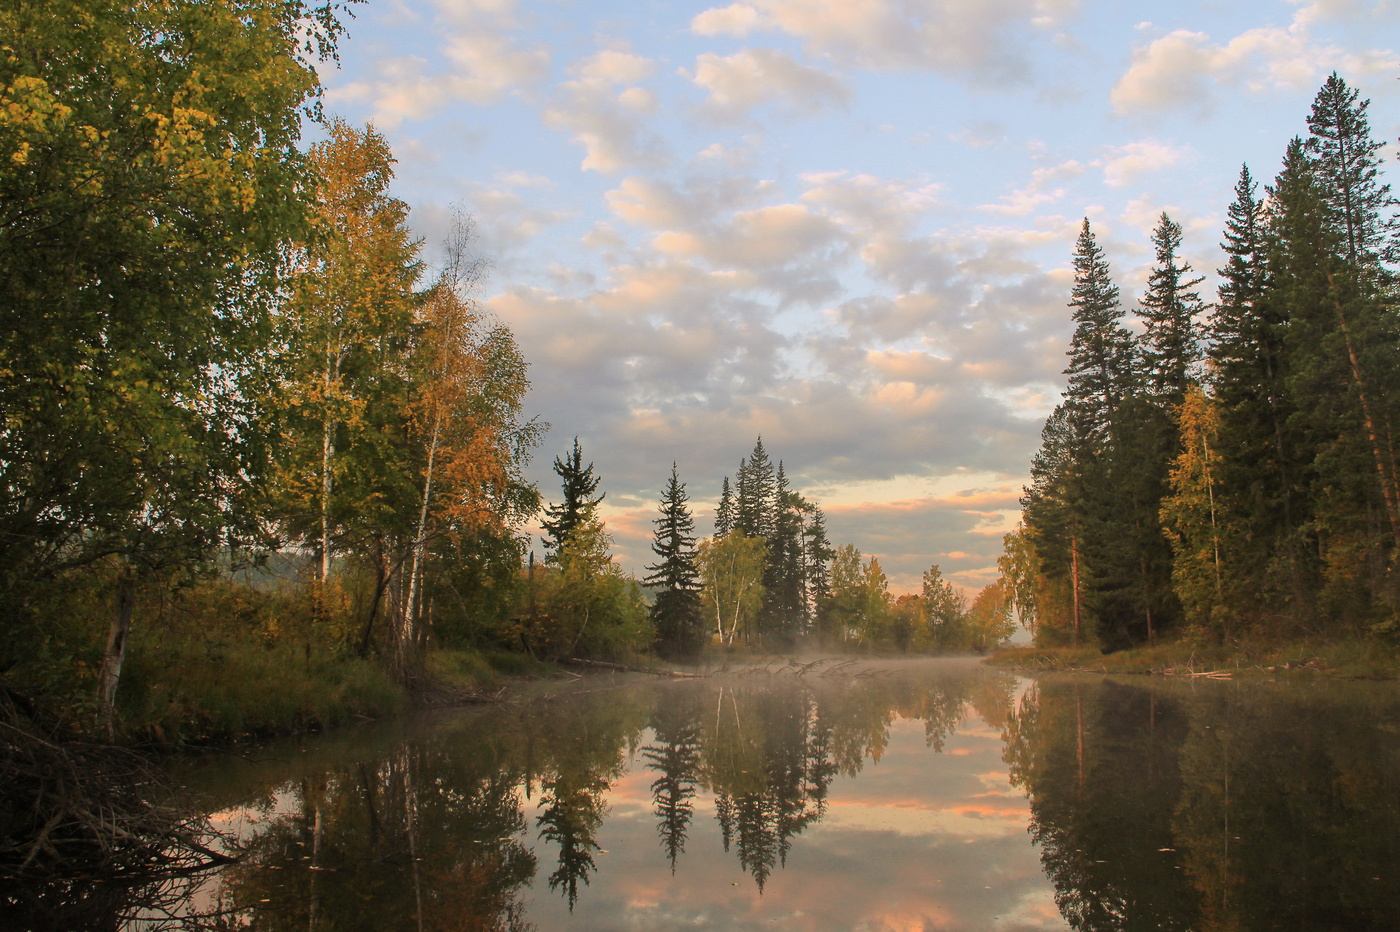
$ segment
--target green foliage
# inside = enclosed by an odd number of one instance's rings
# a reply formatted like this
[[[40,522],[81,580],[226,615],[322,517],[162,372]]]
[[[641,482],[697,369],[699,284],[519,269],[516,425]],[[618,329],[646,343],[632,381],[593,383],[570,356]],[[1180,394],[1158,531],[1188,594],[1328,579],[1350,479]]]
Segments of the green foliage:
[[[558,552],[552,564],[538,573],[528,593],[529,604],[519,617],[519,636],[534,656],[545,659],[580,657],[610,660],[621,658],[651,646],[651,628],[640,585],[623,573],[610,557],[611,542],[599,521],[591,515],[572,529],[568,540]]]
[[[921,606],[930,643],[936,649],[955,650],[967,646],[967,633],[965,625],[966,607],[962,597],[948,580],[943,577],[940,567],[936,563],[923,573]]]
[[[1037,644],[1098,642],[1113,650],[1152,640],[1185,620],[1194,639],[1233,639],[1250,629],[1290,634],[1361,631],[1383,638],[1400,626],[1400,585],[1394,566],[1400,549],[1400,470],[1394,425],[1400,421],[1400,322],[1395,305],[1397,204],[1380,175],[1380,144],[1370,137],[1365,102],[1334,73],[1318,93],[1308,121],[1310,136],[1288,144],[1279,176],[1261,200],[1247,167],[1241,171],[1228,213],[1218,305],[1211,316],[1208,385],[1199,391],[1191,386],[1197,353],[1193,321],[1203,312],[1188,265],[1179,255],[1181,229],[1164,214],[1152,237],[1157,259],[1141,304],[1145,326],[1140,353],[1114,356],[1113,298],[1105,261],[1085,225],[1075,255],[1075,320],[1065,404],[1048,419],[1023,502],[1024,530],[1014,541],[1017,553],[1008,559],[1015,603],[1035,618]]]
[[[986,652],[1002,645],[1014,632],[1015,626],[1010,603],[1004,586],[999,580],[983,588],[974,599],[967,612],[967,647],[980,652]]]
[[[661,516],[655,519],[655,536],[652,547],[661,562],[647,567],[653,573],[644,581],[661,587],[650,610],[657,649],[663,656],[689,658],[696,656],[708,638],[701,606],[699,572],[695,550],[694,522],[688,507],[688,497],[673,462],[671,475],[660,504]]]
[[[1102,442],[1111,426],[1119,404],[1132,387],[1134,359],[1131,337],[1123,327],[1118,287],[1112,281],[1108,261],[1093,235],[1087,217],[1083,222],[1073,258],[1074,282],[1070,305],[1076,325],[1068,354],[1066,399],[1068,414],[1078,436]]]
[[[552,468],[562,481],[563,502],[548,506],[543,524],[549,561],[556,561],[577,526],[593,519],[597,506],[605,496],[599,495],[593,498],[601,479],[593,474],[593,464],[583,465],[580,444],[575,436],[571,452],[563,458],[556,457]]]
[[[763,602],[764,589],[762,583],[767,547],[764,538],[746,536],[742,530],[736,529],[727,535],[708,538],[700,542],[697,551],[698,565],[702,586],[702,607],[707,625],[712,623],[721,646],[731,646],[741,639],[746,644],[754,644],[757,640],[755,622]]]
[[[1156,258],[1138,311],[1146,329],[1140,339],[1142,382],[1148,396],[1169,407],[1180,403],[1189,387],[1198,377],[1202,352],[1197,333],[1198,319],[1204,314],[1204,306],[1195,289],[1205,278],[1191,276],[1191,266],[1179,256],[1182,228],[1163,212],[1152,236]]]

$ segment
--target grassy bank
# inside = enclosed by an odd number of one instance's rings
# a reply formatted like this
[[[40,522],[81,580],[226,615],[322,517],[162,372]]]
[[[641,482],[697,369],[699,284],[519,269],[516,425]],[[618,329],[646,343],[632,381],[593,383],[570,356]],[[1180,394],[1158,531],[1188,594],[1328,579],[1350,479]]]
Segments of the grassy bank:
[[[141,654],[125,678],[118,708],[128,737],[168,744],[215,742],[319,730],[347,721],[386,717],[406,711],[413,703],[380,660],[327,655],[296,644],[252,645],[230,644],[211,651],[205,644],[182,642]],[[445,696],[490,695],[510,682],[554,675],[554,668],[519,654],[440,649],[429,654],[424,663],[431,683]]]
[[[1201,645],[1179,640],[1105,655],[1096,648],[1008,648],[996,652],[986,661],[997,666],[1029,672],[1057,671],[1117,674],[1192,675],[1222,674],[1237,677],[1311,676],[1400,679],[1400,647],[1357,638],[1329,641],[1300,639],[1277,643],[1244,640],[1222,645]]]

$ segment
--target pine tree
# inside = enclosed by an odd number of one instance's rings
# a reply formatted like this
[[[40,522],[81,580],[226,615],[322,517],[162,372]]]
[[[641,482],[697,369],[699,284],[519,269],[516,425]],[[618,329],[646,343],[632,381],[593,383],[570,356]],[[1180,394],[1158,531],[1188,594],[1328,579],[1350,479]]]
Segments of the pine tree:
[[[1148,395],[1162,405],[1174,406],[1184,399],[1188,385],[1197,379],[1202,354],[1197,332],[1197,319],[1205,309],[1195,289],[1205,279],[1191,276],[1191,267],[1178,256],[1183,230],[1164,211],[1152,236],[1155,253],[1155,264],[1150,274],[1146,291],[1140,301],[1139,315],[1146,327],[1140,341],[1141,369]]]
[[[1338,232],[1338,245],[1346,264],[1372,278],[1381,273],[1381,261],[1396,261],[1400,235],[1400,226],[1394,214],[1397,201],[1391,196],[1389,185],[1380,182],[1379,173],[1381,142],[1371,138],[1366,112],[1370,101],[1359,99],[1359,93],[1333,72],[1316,95],[1308,121],[1310,135],[1305,145],[1325,207],[1328,224]]]
[[[1238,531],[1231,547],[1234,558],[1225,565],[1222,590],[1233,611],[1249,615],[1276,610],[1279,602],[1299,602],[1299,552],[1296,532],[1306,513],[1297,479],[1305,473],[1307,458],[1289,392],[1288,315],[1269,262],[1271,233],[1268,210],[1247,167],[1242,167],[1229,210],[1222,248],[1229,258],[1220,274],[1219,298],[1211,318],[1210,381],[1218,419],[1216,508]],[[1279,226],[1281,202],[1273,200],[1274,225]]]
[[[1117,409],[1130,386],[1133,366],[1131,337],[1123,327],[1118,287],[1112,282],[1108,263],[1091,230],[1087,217],[1083,222],[1073,259],[1074,283],[1070,304],[1076,326],[1069,352],[1069,364],[1065,371],[1068,381],[1065,395],[1069,414],[1079,436],[1101,441],[1107,438]]]
[[[766,597],[761,626],[765,633],[783,643],[790,643],[801,631],[804,619],[802,564],[802,529],[799,511],[800,497],[789,489],[782,462],[777,467],[774,484],[775,513],[772,522],[772,532],[768,539],[768,556],[764,577]]]
[[[675,463],[660,505],[661,515],[655,521],[655,538],[651,549],[660,559],[657,564],[646,566],[652,573],[644,579],[647,584],[661,586],[650,612],[658,651],[665,657],[691,657],[697,654],[704,642],[705,626],[701,611],[699,572],[696,560],[693,518],[689,510],[686,488],[679,480]]]
[[[723,479],[720,499],[716,511],[714,532],[716,536],[724,536],[734,529],[736,520],[734,498],[729,477],[725,475]]]
[[[773,532],[777,508],[774,467],[759,436],[749,458],[741,465],[737,479],[735,526],[743,531],[747,536],[768,538]]]
[[[562,481],[563,501],[557,505],[551,504],[546,510],[547,517],[542,523],[545,533],[545,545],[549,553],[548,560],[556,561],[575,528],[594,516],[598,504],[604,499],[605,494],[593,498],[600,480],[594,475],[592,462],[583,467],[579,440],[575,436],[571,452],[564,458],[556,458],[552,467]]]
[[[835,553],[827,534],[824,513],[814,504],[808,503],[809,512],[803,528],[804,548],[804,577],[807,582],[809,625],[817,616],[831,592],[830,566]]]

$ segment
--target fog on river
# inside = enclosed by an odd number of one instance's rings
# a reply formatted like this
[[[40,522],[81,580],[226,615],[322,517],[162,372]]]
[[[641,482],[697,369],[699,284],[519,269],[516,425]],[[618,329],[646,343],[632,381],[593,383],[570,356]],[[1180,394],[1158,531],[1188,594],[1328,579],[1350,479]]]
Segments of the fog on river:
[[[969,660],[772,662],[679,680],[630,674],[572,679],[541,699],[448,711],[191,761],[180,776],[202,797],[236,862],[182,894],[180,924],[264,930],[668,929],[918,930],[1391,928],[1399,910],[1400,695],[1391,683],[1288,684],[1083,677],[1020,678]]]

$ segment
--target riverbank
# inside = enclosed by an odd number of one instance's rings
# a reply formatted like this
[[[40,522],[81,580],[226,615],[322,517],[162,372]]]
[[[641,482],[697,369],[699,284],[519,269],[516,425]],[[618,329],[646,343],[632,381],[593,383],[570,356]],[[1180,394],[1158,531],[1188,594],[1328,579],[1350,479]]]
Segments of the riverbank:
[[[1306,677],[1317,676],[1371,679],[1400,679],[1400,647],[1359,639],[1333,641],[1294,640],[1278,643],[1245,640],[1223,645],[1202,645],[1178,641],[1106,654],[1094,647],[1006,648],[995,652],[985,661],[991,665],[1023,672],[1075,672],[1105,674],[1132,674],[1191,677]]]
[[[230,743],[325,730],[345,723],[394,717],[418,705],[491,701],[508,692],[529,690],[529,684],[565,676],[557,666],[517,653],[446,649],[432,650],[425,658],[421,694],[416,695],[397,682],[386,664],[374,659],[327,656],[303,649],[297,644],[243,650],[227,647],[218,654],[173,652],[168,648],[135,669],[124,683],[118,705],[121,724],[118,737],[122,743],[171,747]]]

